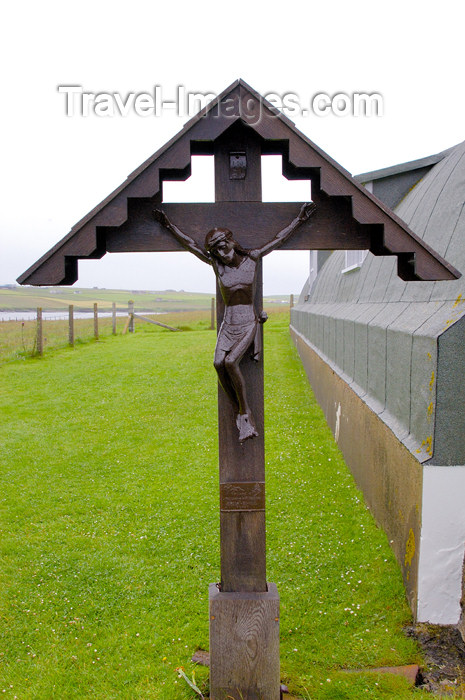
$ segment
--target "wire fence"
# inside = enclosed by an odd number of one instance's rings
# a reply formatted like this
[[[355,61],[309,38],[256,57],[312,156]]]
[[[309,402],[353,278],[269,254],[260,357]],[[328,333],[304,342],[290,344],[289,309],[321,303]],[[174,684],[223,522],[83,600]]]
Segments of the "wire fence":
[[[179,330],[190,330],[194,328],[215,328],[216,307],[214,298],[212,298],[211,308],[192,312],[156,313],[148,311],[143,314],[135,313],[134,302],[129,300],[127,311],[117,311],[116,304],[112,304],[112,311],[99,311],[97,303],[93,304],[93,312],[75,312],[73,304],[69,306],[68,314],[59,315],[55,312],[47,312],[40,308],[35,312],[25,312],[22,318],[20,312],[5,312],[6,318],[0,317],[0,363],[33,356],[41,356],[48,350],[68,347],[99,340],[112,335],[131,333],[135,331],[136,324],[158,329]],[[165,321],[169,323],[162,323],[160,317]]]
[[[152,329],[185,330],[214,330],[216,322],[216,301],[212,297],[210,309],[191,311],[177,311],[160,313],[148,311],[143,313],[135,313],[134,302],[129,300],[127,311],[117,310],[116,304],[112,304],[112,311],[108,312],[108,305],[100,313],[96,302],[93,306],[93,312],[75,312],[73,304],[69,306],[68,314],[59,315],[55,312],[46,312],[39,307],[35,313],[26,311],[22,317],[20,312],[1,312],[0,317],[0,363],[33,356],[41,356],[48,350],[75,346],[114,335],[134,332],[136,323]],[[289,305],[293,306],[294,299],[292,294]],[[6,318],[2,317],[3,313],[8,314]]]
[[[68,314],[58,317],[55,313],[51,319],[42,309],[38,309],[35,319],[26,320],[19,318],[12,320],[0,320],[0,362],[36,355],[42,355],[47,349],[74,346],[94,340],[123,332],[128,322],[128,313],[116,314],[116,309],[110,317],[107,311],[100,315],[96,303],[92,312],[83,318],[84,313],[74,315],[74,309],[70,307]]]

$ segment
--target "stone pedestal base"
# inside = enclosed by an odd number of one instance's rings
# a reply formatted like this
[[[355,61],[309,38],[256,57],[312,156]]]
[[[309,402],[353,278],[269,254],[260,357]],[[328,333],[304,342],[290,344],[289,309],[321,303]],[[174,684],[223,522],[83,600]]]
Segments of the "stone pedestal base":
[[[279,636],[279,597],[275,583],[268,583],[268,591],[263,593],[243,592],[220,592],[214,583],[209,585],[210,620],[210,700],[280,700]]]

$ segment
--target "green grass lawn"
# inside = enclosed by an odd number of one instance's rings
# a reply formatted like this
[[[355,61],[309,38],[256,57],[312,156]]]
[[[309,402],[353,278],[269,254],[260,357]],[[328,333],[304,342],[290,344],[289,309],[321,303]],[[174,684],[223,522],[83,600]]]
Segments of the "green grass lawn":
[[[203,330],[175,334],[145,325],[133,335],[111,337],[71,349],[51,351],[45,357],[14,361],[1,366],[0,570],[0,691],[7,698],[43,700],[141,698],[180,699],[197,697],[175,670],[180,665],[191,678],[191,655],[199,648],[208,649],[208,583],[219,579],[219,533],[216,404],[216,381],[212,363],[215,333]],[[400,574],[384,534],[377,528],[350,476],[309,388],[288,334],[286,314],[277,314],[265,326],[267,509],[268,579],[276,583],[281,597],[281,676],[292,692],[307,698],[411,698],[419,692],[409,689],[403,679],[371,674],[346,674],[342,670],[419,662],[419,651],[401,630],[410,620]],[[197,684],[206,689],[207,668],[195,668]]]

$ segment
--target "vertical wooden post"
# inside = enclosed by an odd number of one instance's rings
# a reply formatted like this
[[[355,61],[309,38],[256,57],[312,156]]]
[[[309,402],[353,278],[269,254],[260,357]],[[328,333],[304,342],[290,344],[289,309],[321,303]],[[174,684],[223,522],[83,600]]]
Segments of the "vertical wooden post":
[[[42,308],[38,306],[37,311],[36,334],[36,344],[37,352],[41,357],[43,354],[43,327],[42,312]]]
[[[94,323],[94,339],[97,340],[99,339],[98,320],[98,304],[94,303],[93,307]]]
[[[115,335],[116,335],[116,304],[114,301],[112,304],[112,334]]]
[[[74,307],[71,303],[71,305],[69,305],[69,330],[68,334],[69,340],[68,338],[69,345],[73,347],[75,342],[74,331]]]
[[[248,388],[248,397],[258,436],[241,444],[238,439],[235,413],[228,398],[221,387],[218,387],[220,499],[221,590],[225,592],[240,591],[262,592],[267,590],[266,573],[265,494],[264,423],[264,380],[263,357],[257,362],[251,359],[250,353],[246,353],[241,363],[241,370]],[[250,510],[245,504],[243,510],[228,510],[226,505],[228,489],[244,482],[246,489],[259,491],[258,501]],[[259,314],[262,309],[262,266],[260,260],[257,274],[256,307]],[[221,326],[224,309],[223,301],[219,293],[217,299],[217,328]],[[259,329],[263,334],[263,326]]]
[[[239,444],[234,411],[223,389],[219,386],[218,395],[220,498],[228,489],[230,484],[246,483],[245,489],[255,488],[264,493],[265,468],[264,455],[264,419],[263,358],[256,362],[250,358],[250,353],[246,353],[241,363],[241,369],[247,385],[250,404],[259,436]],[[222,592],[241,591],[263,592],[267,590],[265,548],[265,521],[264,498],[260,509],[226,510],[224,497],[220,502],[221,561],[221,588]],[[232,146],[230,135],[217,141],[215,151],[215,201],[261,201],[261,146],[258,138],[240,131]],[[246,177],[242,179],[231,179],[230,160],[232,152],[246,154]],[[260,261],[257,275],[255,307],[258,314],[262,309],[262,269]],[[224,304],[217,286],[217,327],[220,327],[224,311]]]
[[[294,306],[294,294],[291,294],[290,297],[290,308],[292,309]]]
[[[211,322],[210,329],[213,330],[215,329],[215,314],[216,310],[215,306],[215,299],[216,298],[212,297],[211,302]]]
[[[128,303],[129,324],[129,329],[128,327],[129,332],[134,333],[134,301],[130,300]]]
[[[248,397],[258,436],[239,444],[234,408],[224,392],[219,386],[218,403],[220,497],[221,582],[219,591],[213,583],[209,589],[210,610],[210,696],[212,700],[222,700],[227,697],[233,700],[280,700],[279,647],[279,597],[275,586],[266,582],[265,529],[264,391],[263,357],[256,363],[247,352],[241,363],[241,370],[248,388]],[[261,148],[259,138],[243,131],[235,133],[232,126],[225,138],[215,141],[215,201],[261,201]],[[231,172],[231,162],[238,154],[245,155],[246,177],[236,178]],[[262,309],[262,268],[260,260],[257,272],[255,308],[259,315]],[[224,305],[217,283],[217,328],[221,327]]]

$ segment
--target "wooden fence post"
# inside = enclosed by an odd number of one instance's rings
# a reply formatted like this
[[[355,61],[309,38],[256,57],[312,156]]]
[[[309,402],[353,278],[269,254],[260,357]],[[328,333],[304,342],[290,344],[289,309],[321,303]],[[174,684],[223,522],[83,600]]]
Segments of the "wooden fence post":
[[[211,322],[210,329],[213,330],[215,329],[215,324],[216,310],[215,299],[216,298],[212,297],[211,302]]]
[[[116,335],[116,304],[114,301],[112,304],[112,334],[115,335]]]
[[[43,333],[42,312],[42,308],[38,306],[37,311],[36,337],[36,344],[37,354],[43,356]]]
[[[134,301],[130,300],[128,303],[129,324],[128,328],[129,332],[134,333]]]
[[[98,304],[94,303],[93,307],[94,311],[94,336],[95,340],[99,340],[98,323]]]
[[[69,305],[69,345],[73,347],[74,347],[75,340],[74,333],[74,307],[71,303],[71,305]]]
[[[294,306],[294,294],[291,294],[290,297],[290,308],[292,309]]]

